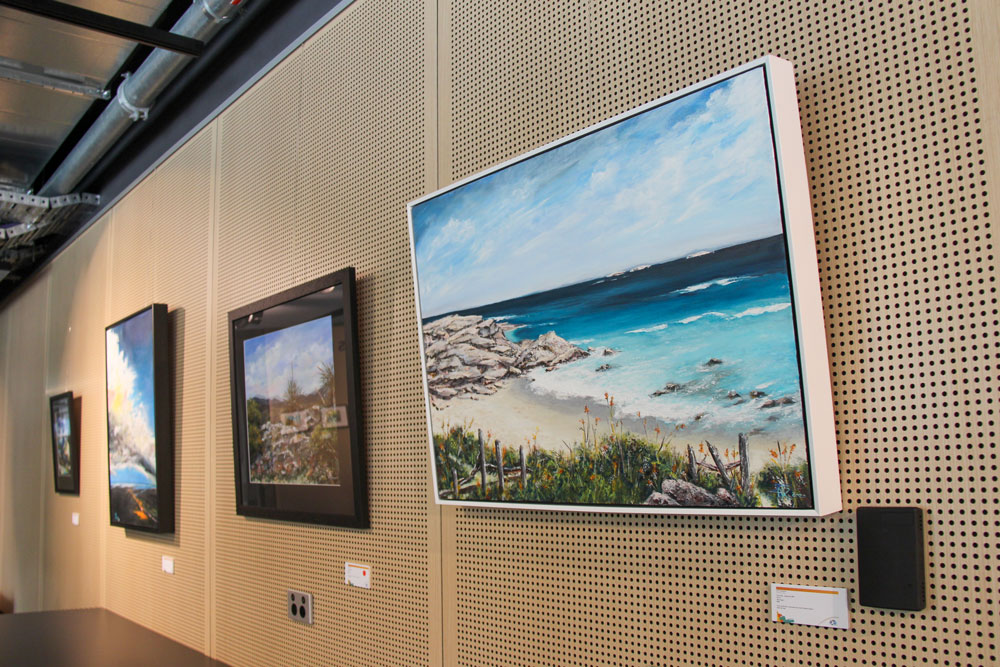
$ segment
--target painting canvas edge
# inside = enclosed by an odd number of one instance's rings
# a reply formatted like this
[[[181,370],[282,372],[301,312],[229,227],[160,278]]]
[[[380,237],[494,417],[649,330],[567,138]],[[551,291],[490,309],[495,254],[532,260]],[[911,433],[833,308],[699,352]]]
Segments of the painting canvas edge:
[[[827,341],[811,202],[794,79],[793,65],[788,61],[771,57],[766,71],[774,126],[780,189],[785,208],[786,228],[786,245],[789,254],[802,376],[803,402],[807,406],[806,425],[810,447],[810,462],[815,510],[821,516],[842,510],[835,422]]]

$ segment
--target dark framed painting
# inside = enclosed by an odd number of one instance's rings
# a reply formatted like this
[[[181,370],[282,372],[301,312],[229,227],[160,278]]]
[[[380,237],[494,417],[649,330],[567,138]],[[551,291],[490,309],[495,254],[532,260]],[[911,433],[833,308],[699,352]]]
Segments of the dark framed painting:
[[[767,56],[600,123],[411,202],[408,209],[430,449],[436,501],[442,504],[571,510],[698,514],[824,515],[841,509],[834,419],[817,260],[792,64]]]
[[[167,305],[153,304],[106,327],[106,365],[108,450],[111,524],[149,532],[167,533],[174,531],[174,503],[173,452],[169,374]]]
[[[54,487],[57,493],[79,494],[79,461],[80,453],[77,412],[75,408],[73,392],[69,391],[50,397],[50,419],[53,457]]]
[[[230,312],[229,321],[233,431],[237,513],[249,516],[362,528],[369,526],[361,433],[360,380],[354,269],[349,267]]]

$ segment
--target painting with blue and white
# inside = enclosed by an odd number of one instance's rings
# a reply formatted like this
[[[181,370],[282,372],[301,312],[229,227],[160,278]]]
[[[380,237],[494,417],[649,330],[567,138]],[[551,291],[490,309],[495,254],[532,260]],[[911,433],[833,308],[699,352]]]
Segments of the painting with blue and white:
[[[411,217],[437,489],[440,499],[534,503],[802,509],[812,505],[793,302],[772,133],[763,69],[756,68],[644,111],[413,204]]]
[[[52,427],[55,440],[55,453],[56,473],[57,477],[68,478],[72,476],[71,411],[71,402],[69,398],[61,398],[52,402],[51,409]]]
[[[156,468],[155,409],[153,347],[153,310],[149,309],[106,330],[110,502],[114,522],[149,528],[157,528],[159,520]]]
[[[338,450],[338,428],[347,425],[340,421],[336,399],[335,374],[333,354],[332,317],[325,316],[247,339],[243,342],[244,362],[244,383],[246,399],[247,456],[250,482],[264,484],[334,485],[340,484],[340,464]]]

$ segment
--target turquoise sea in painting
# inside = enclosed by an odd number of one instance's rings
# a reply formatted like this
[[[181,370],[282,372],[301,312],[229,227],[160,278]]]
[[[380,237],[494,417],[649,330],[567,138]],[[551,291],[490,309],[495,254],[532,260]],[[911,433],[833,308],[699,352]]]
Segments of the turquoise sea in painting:
[[[589,280],[570,286],[462,311],[518,326],[506,334],[513,341],[531,340],[551,331],[584,349],[608,349],[615,353],[606,357],[599,353],[549,370],[539,368],[530,373],[532,391],[601,404],[605,391],[616,397],[621,409],[671,423],[697,424],[709,430],[758,435],[771,432],[801,431],[802,416],[798,366],[783,238],[773,237],[730,248]],[[785,403],[762,409],[767,400],[786,399]],[[654,395],[669,385],[674,389]]]

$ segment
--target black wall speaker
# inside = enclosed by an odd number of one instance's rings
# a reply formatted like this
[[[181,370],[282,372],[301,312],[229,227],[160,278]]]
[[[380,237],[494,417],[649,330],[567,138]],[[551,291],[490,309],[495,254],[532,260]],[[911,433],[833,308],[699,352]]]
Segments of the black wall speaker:
[[[857,510],[857,537],[859,600],[862,606],[918,611],[925,609],[925,592],[922,514],[921,508],[899,507],[864,507]]]

